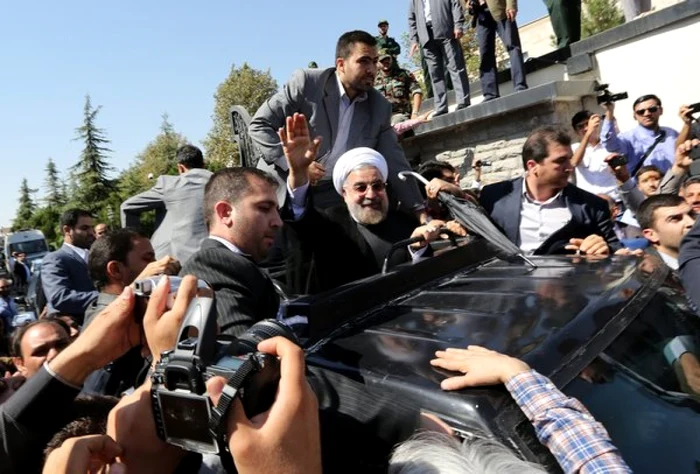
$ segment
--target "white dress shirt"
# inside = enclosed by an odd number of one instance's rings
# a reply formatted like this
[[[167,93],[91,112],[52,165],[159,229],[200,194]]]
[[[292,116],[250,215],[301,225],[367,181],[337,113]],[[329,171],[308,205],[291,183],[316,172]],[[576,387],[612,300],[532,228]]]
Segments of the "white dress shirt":
[[[609,166],[604,160],[610,154],[600,142],[595,145],[588,144],[582,160],[575,169],[576,181],[577,187],[594,194],[605,194],[611,197],[616,201],[620,200],[617,189],[617,184],[614,176]],[[580,143],[576,143],[571,145],[574,152],[579,148]]]
[[[571,213],[565,203],[561,191],[551,198],[543,202],[537,201],[529,195],[525,179],[523,179],[521,202],[521,220],[519,229],[520,241],[520,248],[527,253],[533,252],[553,234],[569,222],[571,218]]]
[[[89,254],[89,249],[86,249],[80,248],[68,243],[65,243],[65,245],[75,252],[77,255],[87,263]]]
[[[659,255],[666,265],[668,265],[672,270],[676,270],[676,272],[679,268],[679,264],[678,259],[664,253],[664,252],[657,250]]]
[[[235,254],[246,255],[245,253],[244,253],[237,247],[229,241],[223,238],[217,236],[209,235],[209,238],[218,242],[224,245],[225,246]]]
[[[430,0],[423,0],[423,5],[424,15],[426,23],[431,23],[432,21],[431,9],[430,4]]]

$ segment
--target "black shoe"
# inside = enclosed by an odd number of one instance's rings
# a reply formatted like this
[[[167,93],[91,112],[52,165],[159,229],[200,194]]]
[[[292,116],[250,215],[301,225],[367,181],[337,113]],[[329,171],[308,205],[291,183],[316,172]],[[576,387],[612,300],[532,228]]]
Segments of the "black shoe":
[[[470,102],[466,102],[468,103],[458,105],[455,110],[455,111],[465,109],[471,105],[471,103]]]

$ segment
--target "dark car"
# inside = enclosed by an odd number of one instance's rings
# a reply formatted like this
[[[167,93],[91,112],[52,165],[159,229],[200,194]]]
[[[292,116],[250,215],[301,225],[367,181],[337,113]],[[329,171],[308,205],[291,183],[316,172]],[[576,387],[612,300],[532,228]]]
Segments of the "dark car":
[[[567,394],[579,398],[605,427],[635,473],[697,473],[700,462],[700,398],[691,391],[678,364],[669,364],[663,349],[675,336],[690,336],[700,341],[700,319],[689,309],[681,286],[668,267],[655,257],[613,257],[600,259],[571,257],[534,257],[535,269],[521,261],[501,261],[485,241],[479,239],[467,245],[448,251],[414,265],[403,267],[319,295],[303,297],[289,303],[286,314],[308,316],[310,325],[309,363],[363,379],[370,388],[393,394],[445,419],[458,433],[492,436],[517,450],[524,458],[540,462],[556,473],[559,469],[550,454],[538,441],[530,424],[503,386],[443,392],[438,383],[449,374],[428,364],[436,350],[477,344],[521,358]]]

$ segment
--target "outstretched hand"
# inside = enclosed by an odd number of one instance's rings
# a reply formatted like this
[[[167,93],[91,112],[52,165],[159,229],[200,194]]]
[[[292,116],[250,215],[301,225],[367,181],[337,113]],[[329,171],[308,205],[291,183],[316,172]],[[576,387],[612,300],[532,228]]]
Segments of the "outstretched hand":
[[[293,189],[302,185],[309,181],[309,169],[311,165],[316,159],[321,142],[321,136],[311,139],[307,120],[303,114],[296,113],[292,116],[286,118],[286,125],[278,130],[282,148],[290,170],[290,178],[294,177],[297,181],[296,186],[292,186]]]
[[[521,360],[475,345],[470,345],[467,349],[449,348],[445,351],[438,351],[434,354],[438,357],[430,362],[433,366],[457,372],[462,372],[463,375],[446,378],[441,383],[441,389],[446,390],[457,390],[469,387],[500,384],[505,383],[517,374],[530,370],[529,366]]]

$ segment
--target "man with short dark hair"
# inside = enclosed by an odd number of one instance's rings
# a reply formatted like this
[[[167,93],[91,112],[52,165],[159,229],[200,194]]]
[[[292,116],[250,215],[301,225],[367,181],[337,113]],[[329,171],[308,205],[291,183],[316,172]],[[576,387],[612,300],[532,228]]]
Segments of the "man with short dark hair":
[[[209,237],[203,241],[201,247],[183,266],[181,275],[193,274],[209,283],[215,292],[219,327],[222,334],[238,336],[258,320],[276,317],[279,306],[279,298],[271,278],[258,265],[267,255],[282,224],[279,213],[276,192],[277,180],[257,168],[236,168],[226,168],[214,173],[205,187],[204,196],[204,215],[209,231]]]
[[[61,351],[70,344],[70,337],[63,324],[53,319],[42,319],[28,324],[17,330],[13,336],[11,344],[13,356],[13,362],[20,374],[26,378],[32,378],[45,362],[49,362]]]
[[[700,176],[695,175],[690,177],[683,182],[680,193],[684,198],[687,203],[691,206],[696,213],[700,213]]]
[[[389,24],[387,20],[383,19],[378,22],[378,29],[379,35],[375,37],[377,41],[377,46],[379,50],[385,49],[395,62],[401,52],[401,48],[397,41],[392,37],[388,36]]]
[[[262,156],[257,166],[278,179],[277,197],[281,206],[286,198],[285,185],[288,169],[277,133],[285,124],[286,118],[297,112],[306,115],[313,136],[321,136],[321,141],[317,161],[310,167],[315,206],[325,209],[342,202],[333,187],[331,179],[335,163],[342,154],[349,149],[365,146],[375,149],[386,158],[390,172],[390,181],[395,198],[405,210],[421,212],[423,208],[423,201],[415,183],[405,183],[396,176],[401,171],[409,171],[410,167],[391,124],[391,106],[374,87],[378,59],[377,40],[365,31],[350,31],[340,37],[337,44],[335,67],[322,70],[298,70],[279,92],[265,102],[255,114],[249,127],[249,134]]]
[[[41,280],[44,293],[46,297],[49,315],[64,314],[74,317],[77,321],[82,323],[85,311],[91,301],[97,297],[97,293],[89,276],[87,264],[89,249],[95,239],[92,214],[88,211],[79,209],[72,209],[67,211],[61,216],[60,227],[64,237],[64,242],[61,248],[46,255],[43,259],[41,273]]]
[[[455,86],[457,110],[465,108],[471,104],[469,86],[461,43],[459,39],[463,36],[464,24],[464,13],[461,0],[411,0],[409,8],[409,34],[412,44],[409,56],[413,56],[421,45],[428,68],[435,100],[435,117],[448,113],[447,89],[445,83],[445,64]]]
[[[667,265],[674,270],[678,270],[679,266],[678,261],[682,239],[688,233],[695,223],[696,217],[695,213],[681,196],[670,194],[660,194],[648,197],[641,205],[638,210],[636,216],[644,235],[650,243],[653,248]]]
[[[192,145],[183,145],[176,151],[178,176],[161,175],[151,189],[130,198],[121,205],[122,227],[140,228],[140,213],[155,209],[157,227],[151,238],[157,259],[170,255],[181,262],[186,261],[199,247],[200,242],[206,237],[206,228],[202,212],[203,190],[212,173],[204,168],[204,159],[200,149]]]
[[[572,169],[571,160],[572,154],[570,137],[564,130],[548,126],[537,129],[529,135],[524,145],[522,155],[523,165],[526,171],[525,177],[485,186],[480,197],[482,205],[509,239],[524,251],[539,254],[558,253],[575,250],[590,254],[605,255],[620,248],[620,243],[615,235],[607,203],[598,197],[580,189],[568,182]]]
[[[600,140],[600,132],[601,116],[586,110],[578,111],[572,118],[571,124],[574,131],[581,141],[572,145],[573,154],[571,163],[575,170],[576,185],[580,188],[593,194],[605,194],[610,196],[616,201],[620,200],[615,177],[610,169],[606,160],[610,153],[605,148]]]
[[[601,141],[608,152],[622,154],[627,157],[630,174],[636,174],[637,168],[646,165],[656,165],[661,171],[663,175],[673,166],[676,149],[676,140],[679,135],[677,131],[668,127],[661,127],[658,122],[663,112],[661,100],[655,95],[651,94],[641,96],[635,100],[633,105],[634,117],[638,124],[635,128],[621,134],[617,133],[614,114],[615,107],[614,102],[602,104],[606,111],[600,134]]]

